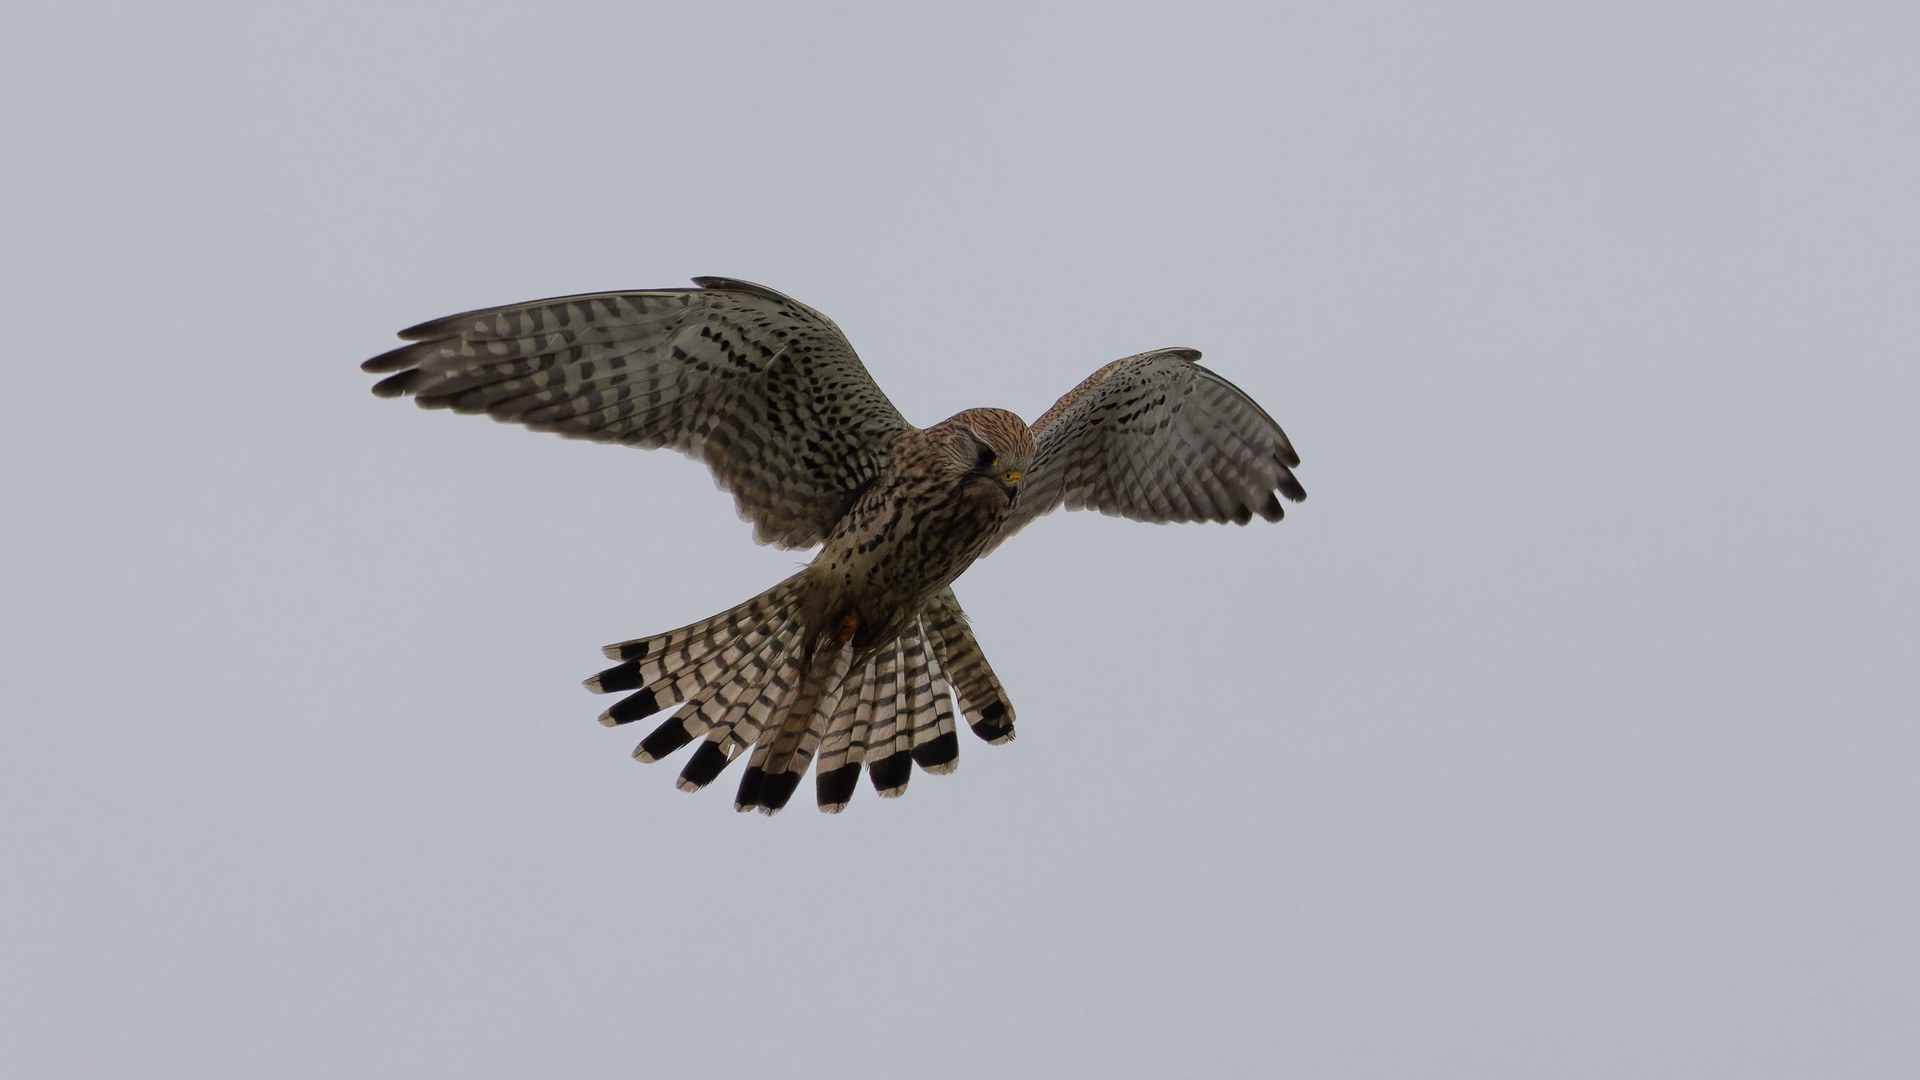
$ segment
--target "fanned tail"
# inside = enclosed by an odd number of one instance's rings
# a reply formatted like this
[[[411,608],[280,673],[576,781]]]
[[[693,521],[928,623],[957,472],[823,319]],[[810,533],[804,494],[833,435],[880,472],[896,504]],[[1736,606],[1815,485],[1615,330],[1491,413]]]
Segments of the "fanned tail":
[[[601,714],[604,725],[620,726],[678,702],[682,707],[640,742],[633,755],[644,763],[660,759],[704,736],[676,783],[689,792],[708,785],[749,746],[753,749],[735,801],[736,809],[774,813],[786,805],[818,751],[817,798],[822,811],[837,812],[849,803],[863,765],[881,797],[903,795],[914,763],[937,775],[957,767],[956,706],[978,736],[994,744],[1012,739],[1012,711],[949,589],[936,595],[900,636],[866,655],[857,655],[848,635],[809,643],[800,618],[801,576],[797,575],[734,609],[670,632],[608,646],[606,655],[621,662],[585,682],[592,692],[635,691]]]

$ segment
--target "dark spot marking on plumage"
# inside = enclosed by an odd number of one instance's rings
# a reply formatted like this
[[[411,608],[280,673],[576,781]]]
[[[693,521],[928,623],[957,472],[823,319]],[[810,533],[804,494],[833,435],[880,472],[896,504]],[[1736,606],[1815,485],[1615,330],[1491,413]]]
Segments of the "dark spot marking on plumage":
[[[686,724],[676,716],[665,721],[641,742],[639,748],[649,760],[660,760],[691,742],[694,736],[687,729]]]
[[[630,660],[614,666],[602,671],[586,682],[587,687],[595,692],[604,693],[632,689],[643,685],[643,681],[640,677],[640,664],[638,660]]]
[[[823,808],[842,807],[849,802],[856,788],[862,767],[860,763],[854,762],[830,771],[819,772],[816,776],[817,803]]]
[[[955,732],[944,732],[928,742],[917,745],[911,751],[912,759],[926,770],[954,762],[959,755],[959,746]]]
[[[905,787],[910,777],[911,760],[908,754],[895,753],[884,757],[870,760],[868,764],[871,781],[876,791],[885,792]]]
[[[1232,513],[1232,520],[1237,524],[1244,525],[1249,523],[1252,516],[1252,512],[1250,508],[1244,504],[1237,504]]]
[[[629,723],[658,712],[661,706],[651,689],[643,689],[614,704],[607,712],[616,725]]]
[[[681,780],[698,788],[710,784],[731,761],[721,749],[719,743],[709,740],[697,748],[680,775]]]
[[[998,722],[1005,716],[1006,708],[1004,702],[996,700],[981,709],[982,722]]]

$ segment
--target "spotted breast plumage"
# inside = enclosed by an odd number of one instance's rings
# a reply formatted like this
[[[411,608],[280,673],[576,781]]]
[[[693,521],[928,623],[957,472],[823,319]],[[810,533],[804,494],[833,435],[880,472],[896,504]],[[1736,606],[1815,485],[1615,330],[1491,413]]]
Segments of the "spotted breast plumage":
[[[363,363],[382,398],[412,394],[420,406],[482,414],[563,435],[648,448],[670,447],[706,463],[762,543],[821,550],[801,571],[742,605],[677,630],[607,646],[614,665],[586,681],[595,693],[630,692],[600,716],[611,727],[679,706],[633,753],[647,762],[700,741],[678,778],[681,789],[698,791],[743,753],[748,759],[734,806],[771,813],[786,805],[814,758],[818,806],[834,813],[847,806],[863,768],[882,797],[904,793],[913,763],[936,774],[957,764],[956,716],[992,745],[1013,739],[1014,712],[950,588],[971,563],[1037,517],[1063,506],[1156,522],[1281,520],[1282,503],[1306,497],[1291,470],[1299,461],[1283,430],[1243,392],[1199,364],[1193,349],[1162,349],[1114,361],[1080,383],[1031,426],[1003,409],[970,409],[923,430],[909,425],[872,380],[837,325],[815,310],[762,285],[703,276],[694,287],[562,297],[445,317],[401,332],[408,344]]]

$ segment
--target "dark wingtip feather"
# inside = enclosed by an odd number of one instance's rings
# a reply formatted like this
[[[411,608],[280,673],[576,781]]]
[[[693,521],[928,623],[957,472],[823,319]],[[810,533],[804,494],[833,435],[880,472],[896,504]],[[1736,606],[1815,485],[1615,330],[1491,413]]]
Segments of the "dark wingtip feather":
[[[817,801],[821,810],[831,813],[838,813],[848,804],[856,788],[862,769],[861,763],[853,762],[833,770],[816,774],[816,785]]]
[[[711,783],[732,760],[721,748],[721,744],[713,741],[706,741],[694,753],[680,775],[677,786],[686,791],[695,791]]]
[[[359,365],[362,371],[370,374],[391,372],[413,367],[418,346],[411,344],[398,347],[364,361]]]
[[[632,689],[644,685],[640,672],[640,664],[638,660],[630,660],[604,670],[584,681],[583,685],[592,693],[604,693]]]
[[[406,394],[414,389],[424,378],[424,374],[416,369],[404,371],[381,380],[371,388],[374,395],[383,398],[395,398]]]
[[[711,290],[743,292],[779,302],[793,302],[791,298],[771,288],[742,280],[716,276],[699,276],[691,279],[702,290]]]
[[[638,760],[649,763],[666,757],[691,742],[694,736],[677,715],[665,721],[644,739],[636,749],[633,756]]]
[[[396,336],[411,343],[432,338],[446,336],[461,323],[477,316],[493,314],[502,309],[476,309],[478,310],[433,319],[408,327],[398,332]]]
[[[1282,494],[1290,501],[1299,502],[1303,501],[1307,496],[1303,487],[1295,477],[1288,475],[1283,477],[1277,486]]]

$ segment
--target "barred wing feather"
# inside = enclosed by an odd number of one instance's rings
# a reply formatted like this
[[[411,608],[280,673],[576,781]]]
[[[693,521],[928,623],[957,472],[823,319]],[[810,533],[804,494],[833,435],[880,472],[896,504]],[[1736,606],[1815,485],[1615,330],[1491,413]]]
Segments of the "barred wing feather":
[[[392,374],[373,388],[379,396],[413,395],[422,407],[477,413],[566,436],[647,448],[671,447],[707,464],[720,486],[735,496],[742,517],[755,523],[755,540],[789,548],[810,547],[831,531],[864,484],[881,472],[889,439],[910,426],[870,377],[841,331],[821,313],[770,289],[724,278],[696,278],[697,288],[578,295],[477,311],[434,320],[400,332],[411,343],[364,362],[363,371]]]
[[[1283,430],[1257,403],[1225,379],[1195,362],[1200,354],[1191,349],[1165,349],[1126,358],[1105,366],[1073,389],[1032,425],[1037,452],[1014,511],[998,533],[997,543],[1054,508],[1091,509],[1144,522],[1248,522],[1256,515],[1273,522],[1285,515],[1277,494],[1293,502],[1306,497],[1291,468],[1300,462]]]

